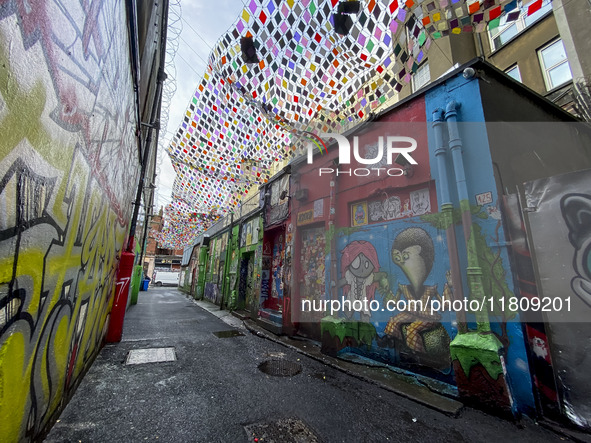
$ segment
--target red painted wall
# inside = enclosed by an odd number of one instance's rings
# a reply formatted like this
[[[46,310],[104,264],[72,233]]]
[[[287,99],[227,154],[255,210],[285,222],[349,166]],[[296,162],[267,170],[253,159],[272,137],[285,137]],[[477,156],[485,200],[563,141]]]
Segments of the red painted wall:
[[[426,183],[430,183],[430,165],[429,160],[427,126],[425,115],[425,103],[423,97],[418,97],[405,106],[394,110],[366,126],[359,137],[359,148],[361,156],[364,156],[363,146],[377,142],[379,136],[390,135],[413,137],[417,142],[417,149],[410,155],[419,163],[412,166],[412,172],[406,176],[390,177],[382,170],[379,177],[374,171],[371,176],[361,177],[342,175],[336,176],[337,188],[337,212],[336,227],[351,226],[351,212],[348,207],[351,202],[366,200],[382,195],[386,191],[390,193],[398,191],[406,192],[419,188],[424,188]],[[364,168],[372,168],[372,165],[364,165],[357,162],[351,154],[351,165],[339,165],[340,170]],[[432,211],[437,212],[435,184],[431,183],[429,187],[431,192]],[[398,165],[384,165],[384,168],[402,168]],[[352,146],[352,137],[349,137]]]

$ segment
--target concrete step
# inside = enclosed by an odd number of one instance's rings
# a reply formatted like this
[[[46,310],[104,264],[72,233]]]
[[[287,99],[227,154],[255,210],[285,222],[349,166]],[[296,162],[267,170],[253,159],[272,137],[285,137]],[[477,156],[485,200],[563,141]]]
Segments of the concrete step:
[[[232,315],[243,321],[251,318],[250,312],[249,312],[245,310],[236,310],[231,312]]]
[[[254,320],[256,324],[275,335],[281,335],[283,334],[282,325],[276,323],[266,319],[262,318],[258,318]]]

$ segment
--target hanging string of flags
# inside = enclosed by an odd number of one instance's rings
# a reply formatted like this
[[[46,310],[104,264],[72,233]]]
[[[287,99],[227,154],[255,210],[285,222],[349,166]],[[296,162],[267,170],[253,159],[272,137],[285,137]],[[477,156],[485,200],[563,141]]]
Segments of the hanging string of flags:
[[[207,69],[191,99],[182,121],[167,149],[177,175],[173,187],[173,202],[168,211],[170,225],[183,227],[169,229],[162,241],[169,245],[187,243],[204,229],[205,224],[192,224],[183,218],[187,213],[214,214],[218,217],[235,210],[244,194],[254,185],[267,182],[272,163],[291,157],[304,133],[339,132],[358,123],[392,101],[417,70],[434,41],[452,34],[481,32],[539,11],[548,0],[523,1],[511,0],[368,0],[364,1],[324,0],[250,0],[231,30],[220,38],[209,56]]]

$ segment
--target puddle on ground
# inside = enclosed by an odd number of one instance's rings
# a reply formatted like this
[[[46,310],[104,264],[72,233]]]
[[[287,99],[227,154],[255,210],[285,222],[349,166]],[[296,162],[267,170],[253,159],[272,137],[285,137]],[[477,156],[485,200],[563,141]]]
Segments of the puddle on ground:
[[[220,331],[214,332],[212,333],[219,338],[230,338],[240,336],[244,336],[245,334],[238,330],[228,330],[224,331]]]

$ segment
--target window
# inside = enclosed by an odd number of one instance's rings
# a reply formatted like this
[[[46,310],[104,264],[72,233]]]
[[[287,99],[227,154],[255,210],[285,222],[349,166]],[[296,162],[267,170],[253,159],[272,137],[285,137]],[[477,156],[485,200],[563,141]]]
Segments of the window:
[[[547,89],[547,90],[551,90],[571,80],[572,79],[572,75],[563,43],[561,39],[557,39],[539,50],[538,52],[540,63]]]
[[[520,67],[516,64],[505,71],[506,74],[516,80],[520,82],[522,81],[520,72],[519,68]]]
[[[413,92],[415,92],[430,82],[430,71],[428,62],[424,62],[417,70],[412,77],[412,88]]]
[[[513,22],[513,23],[506,26],[500,27],[495,30],[496,31],[491,31],[491,36],[493,45],[492,45],[494,49],[500,48],[502,46],[513,37],[518,34],[518,27],[517,23]]]
[[[491,45],[491,50],[494,51],[501,47],[514,37],[546,15],[552,8],[551,0],[543,0],[541,8],[537,11],[528,16],[528,9],[530,4],[525,5],[520,1],[517,7],[510,11],[505,12],[497,19],[491,21],[488,28]]]

